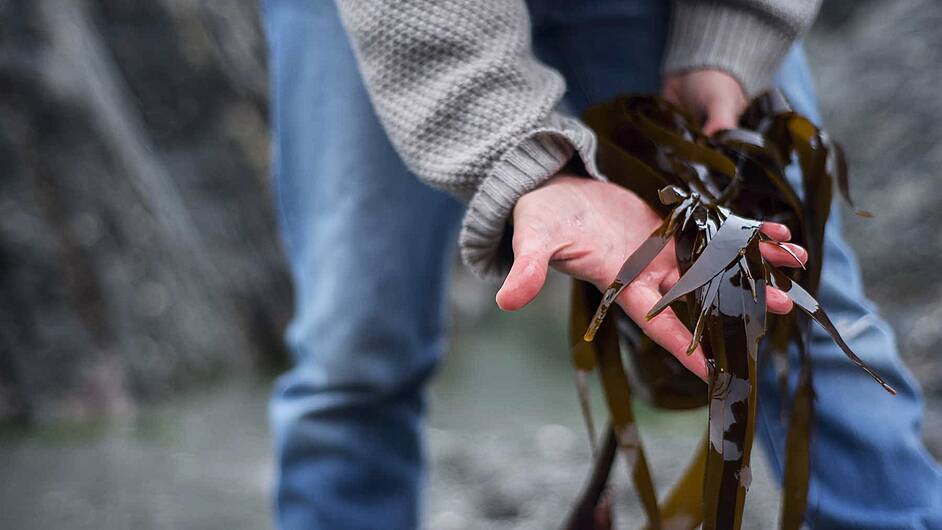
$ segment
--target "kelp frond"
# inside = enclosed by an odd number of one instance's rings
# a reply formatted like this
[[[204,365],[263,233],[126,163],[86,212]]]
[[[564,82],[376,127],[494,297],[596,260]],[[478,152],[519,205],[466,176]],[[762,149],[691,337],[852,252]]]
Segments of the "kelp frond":
[[[589,110],[584,118],[599,136],[599,166],[612,181],[635,192],[663,215],[664,221],[628,259],[604,294],[585,282],[574,282],[570,338],[580,397],[597,460],[591,478],[565,528],[606,528],[611,524],[610,501],[605,490],[616,447],[627,457],[631,477],[648,518],[647,528],[739,529],[751,476],[749,461],[755,428],[758,348],[765,336],[773,352],[786,358],[790,344],[798,350],[801,364],[789,418],[782,528],[798,530],[804,518],[810,469],[810,442],[813,408],[812,371],[806,346],[810,320],[819,323],[847,356],[889,392],[896,392],[852,351],[813,296],[820,280],[825,228],[835,185],[851,207],[846,163],[841,148],[804,117],[794,112],[780,93],[771,92],[753,101],[737,128],[707,138],[694,120],[659,97],[622,97]],[[684,370],[676,359],[638,332],[614,304],[617,297],[673,239],[681,278],[647,313],[649,320],[670,306],[692,332],[688,354],[702,346],[710,372],[707,386]],[[666,499],[659,504],[630,406],[634,389],[657,406],[675,408],[708,405],[709,423],[702,449]],[[788,225],[795,242],[809,250],[809,260],[802,268],[786,272],[773,267],[761,256],[759,242],[776,243],[759,231],[763,220]],[[598,369],[611,420],[600,448],[595,446],[595,433],[587,396],[588,373]],[[788,293],[802,314],[766,315],[766,284]],[[631,378],[622,361],[619,334],[628,348]],[[791,182],[785,168],[794,163],[801,181]],[[785,245],[779,246],[801,265],[801,260]]]

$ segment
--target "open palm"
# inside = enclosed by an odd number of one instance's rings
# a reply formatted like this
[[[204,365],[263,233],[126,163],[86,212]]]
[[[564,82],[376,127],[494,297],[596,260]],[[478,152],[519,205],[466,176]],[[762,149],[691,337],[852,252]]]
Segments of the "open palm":
[[[661,218],[634,193],[611,183],[560,174],[541,187],[526,194],[518,201],[513,213],[513,239],[514,263],[497,296],[497,303],[503,310],[518,310],[534,299],[544,285],[549,266],[575,278],[588,281],[603,290],[613,280],[627,257],[633,253],[661,223]],[[685,351],[692,338],[690,332],[669,308],[649,321],[644,316],[679,278],[679,270],[672,241],[618,297],[617,302],[629,317],[653,340],[675,356],[682,364],[704,380],[707,376],[706,360],[700,347],[688,356]],[[775,266],[799,266],[792,255],[772,244],[762,243],[760,247],[764,258]],[[783,314],[792,310],[792,302],[784,292],[767,287],[767,305],[770,312]],[[777,241],[787,241],[790,237],[787,227],[774,223],[764,223],[761,231]],[[793,253],[803,261],[808,257],[806,251],[797,245],[788,244]]]

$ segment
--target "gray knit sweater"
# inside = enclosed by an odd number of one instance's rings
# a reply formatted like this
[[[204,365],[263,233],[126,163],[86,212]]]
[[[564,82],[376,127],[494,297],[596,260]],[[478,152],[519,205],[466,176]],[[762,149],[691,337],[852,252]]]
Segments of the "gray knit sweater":
[[[531,52],[529,20],[524,0],[337,0],[345,27],[351,38],[373,105],[392,142],[405,163],[423,181],[469,202],[459,241],[464,262],[481,276],[494,276],[506,271],[510,258],[497,252],[516,200],[548,179],[577,153],[591,176],[602,178],[594,164],[595,140],[592,132],[578,120],[558,112],[557,107],[566,87],[562,75],[538,61]],[[722,69],[736,77],[750,96],[766,88],[793,40],[810,26],[821,0],[736,0],[714,1],[675,0],[671,35],[664,66],[666,73],[701,68]]]

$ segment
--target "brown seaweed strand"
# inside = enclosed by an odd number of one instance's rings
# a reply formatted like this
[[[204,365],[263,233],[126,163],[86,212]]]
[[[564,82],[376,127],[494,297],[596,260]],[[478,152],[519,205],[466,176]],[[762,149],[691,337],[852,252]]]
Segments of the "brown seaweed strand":
[[[788,246],[781,242],[775,241],[769,241],[773,244],[791,256],[799,267],[804,270],[807,270],[805,264],[801,260]]]
[[[746,256],[744,254],[740,259],[737,265],[749,287],[750,292],[752,296],[753,302],[757,302],[758,298],[757,287],[757,283],[751,272]]]
[[[711,311],[716,299],[721,281],[721,277],[716,277],[709,281],[705,289],[702,290],[704,294],[701,304],[701,309],[692,334],[692,339],[686,351],[687,355],[692,354],[701,341],[708,315]]]
[[[635,156],[625,151],[603,135],[598,135],[598,143],[597,162],[601,171],[614,183],[621,185],[633,191],[655,209],[663,213],[670,210],[659,203],[658,191],[672,182],[664,176],[643,162]]]
[[[811,256],[806,270],[788,273],[808,286],[808,292],[796,283],[788,284],[799,308],[824,327],[847,356],[889,390],[893,390],[852,352],[812,296],[819,282],[825,229],[835,183],[849,205],[846,164],[839,146],[807,119],[794,112],[781,94],[774,92],[753,100],[741,122],[756,132],[729,133],[707,140],[692,122],[677,115],[670,106],[655,98],[625,97],[587,111],[587,122],[599,133],[599,164],[612,181],[633,190],[683,233],[676,246],[682,278],[651,310],[649,317],[683,299],[689,307],[678,313],[694,331],[693,345],[701,341],[710,366],[710,424],[708,442],[704,444],[699,508],[690,509],[683,498],[669,497],[661,511],[680,505],[680,519],[665,519],[665,524],[695,526],[701,517],[705,528],[738,528],[742,522],[756,404],[755,343],[765,330],[764,283],[780,277],[777,284],[784,285],[791,280],[760,260],[756,226],[746,239],[729,238],[728,245],[739,247],[721,259],[724,237],[713,237],[736,216],[762,218],[786,223]],[[809,442],[813,396],[809,363],[803,362],[791,411],[787,467],[788,495],[783,506],[783,524],[800,525],[806,501],[810,461]],[[771,341],[778,352],[786,350],[790,338],[798,338],[791,328],[808,330],[792,316],[774,320]],[[784,175],[785,166],[797,155],[805,192],[802,202]],[[684,398],[667,386],[651,386],[652,399],[663,404],[682,402]],[[669,355],[653,343],[643,341],[639,353],[653,366]],[[617,277],[605,307],[596,311],[595,328],[607,330],[612,321],[601,326],[606,310],[629,280],[617,285]],[[705,204],[693,204],[689,197],[702,190]],[[594,502],[596,513],[606,507],[604,495]],[[677,487],[689,487],[691,477],[687,474]],[[613,412],[627,407],[609,405]]]
[[[720,290],[708,333],[709,342],[716,365],[711,386],[710,423],[710,451],[707,462],[704,529],[738,529],[741,525],[745,498],[751,478],[749,462],[754,429],[756,397],[755,366],[758,342],[764,332],[764,314],[765,310],[764,281],[757,297],[754,301],[747,279],[736,263],[722,273]],[[753,239],[745,252],[752,254],[758,253],[757,242]]]
[[[773,286],[785,292],[794,302],[796,306],[806,313],[826,330],[833,340],[851,361],[868,374],[888,392],[895,395],[896,391],[881,376],[854,353],[844,340],[823,309],[816,300],[796,282],[792,281],[779,271],[773,269],[771,277],[773,281]]]
[[[617,443],[612,427],[608,425],[601,445],[595,456],[594,462],[590,477],[580,495],[561,528],[565,530],[610,530],[612,526],[611,507],[609,500],[608,481],[617,451]]]
[[[790,142],[798,156],[799,166],[801,170],[804,189],[805,247],[810,255],[824,256],[823,250],[826,222],[830,212],[833,193],[833,183],[826,169],[827,150],[822,141],[819,130],[806,118],[793,114],[785,120],[785,127],[788,133]],[[821,268],[809,268],[803,280],[812,292],[816,292],[819,284]]]
[[[596,432],[593,413],[589,396],[588,379],[588,372],[578,369],[574,371],[575,382],[577,389],[578,399],[590,444],[590,448],[593,454],[597,452]]]
[[[684,472],[671,489],[660,504],[660,514],[662,522],[664,528],[672,530],[694,530],[700,527],[703,517],[704,476],[708,447],[708,442],[705,436]],[[643,530],[652,530],[650,526],[646,525]]]
[[[865,218],[870,218],[874,217],[871,212],[858,208],[854,203],[851,198],[849,186],[848,171],[846,160],[843,150],[840,144],[832,140],[822,132],[821,135],[829,147],[829,156],[827,164],[827,170],[836,178],[841,196],[845,202],[854,212],[857,216]]]
[[[661,524],[658,511],[656,489],[653,482],[633,412],[632,395],[621,357],[616,323],[612,318],[602,324],[598,332],[599,374],[603,391],[612,421],[612,428],[626,462],[630,477],[652,528],[656,530],[660,530]]]
[[[813,393],[811,360],[808,351],[808,326],[803,326],[796,319],[793,323],[794,333],[799,337],[796,341],[799,353],[800,371],[789,416],[783,484],[783,495],[781,519],[781,530],[800,530],[804,523],[811,469],[811,444],[814,397]]]
[[[593,416],[588,391],[588,376],[597,366],[598,353],[596,344],[582,341],[582,332],[588,324],[594,300],[593,296],[597,297],[597,292],[593,285],[573,279],[571,291],[571,305],[569,335],[572,362],[574,367],[576,386],[591,447],[596,463],[592,478],[571,512],[566,528],[584,530],[610,530],[612,517],[610,495],[606,488],[609,473],[616,451],[614,436],[609,425],[606,429],[607,436],[602,448],[597,447]]]
[[[736,172],[735,165],[730,160],[720,153],[708,147],[694,143],[664,128],[646,116],[638,114],[634,118],[636,125],[662,148],[684,161],[701,164],[730,178],[734,176]]]
[[[706,458],[703,482],[703,519],[702,530],[726,529],[717,524],[718,514],[724,509],[721,505],[720,491],[723,475],[723,454],[724,422],[726,410],[724,401],[728,391],[730,377],[726,369],[725,343],[723,335],[723,329],[717,310],[711,306],[710,317],[707,322],[708,329],[703,346],[710,368],[707,439],[706,444]],[[727,506],[727,510],[732,508]]]
[[[591,364],[585,359],[580,360],[574,353],[574,365],[586,368],[598,367],[603,390],[611,418],[611,428],[628,464],[628,468],[632,481],[653,528],[660,529],[660,523],[656,493],[633,413],[631,392],[619,349],[619,341],[615,321],[610,319],[602,322],[598,330],[597,340],[591,343],[582,341],[575,330],[583,328],[587,325],[588,315],[592,306],[601,302],[601,294],[589,283],[574,280],[572,292],[573,310],[571,317],[571,327],[570,340],[576,343],[572,351],[592,350]],[[587,370],[577,370],[577,385],[580,389],[580,401],[584,403],[583,411],[590,434],[594,429],[591,422],[591,413],[588,403],[587,385],[579,385],[579,375],[588,374]],[[588,495],[600,502],[607,498],[592,490],[587,490]],[[586,519],[585,507],[576,509],[582,511],[581,518]],[[597,505],[594,511],[605,510],[605,506]]]
[[[758,221],[747,219],[730,214],[690,268],[678,281],[657,303],[645,316],[649,319],[653,318],[676,300],[688,293],[704,285],[740,256],[742,251],[756,234],[760,225]]]
[[[570,354],[574,370],[574,374],[578,397],[591,447],[594,453],[596,446],[596,434],[588,387],[588,375],[597,365],[598,353],[594,344],[582,340],[583,331],[587,326],[592,309],[586,293],[595,291],[595,287],[583,281],[573,280],[571,290],[571,304],[569,330]]]
[[[712,376],[709,432],[709,449],[704,486],[704,529],[737,529],[741,526],[746,494],[751,480],[749,462],[754,431],[757,397],[755,384],[758,343],[765,331],[765,314],[766,310],[764,270],[757,239],[753,238],[744,250],[744,259],[729,266],[720,276],[721,290],[711,316],[707,342],[709,354],[714,358],[715,366]],[[751,285],[749,279],[761,278]]]
[[[584,334],[583,340],[591,342],[605,317],[611,305],[626,286],[637,277],[652,260],[660,253],[670,240],[676,229],[676,225],[670,222],[670,217],[658,227],[640,247],[627,258],[616,277],[603,294],[601,302],[596,310],[595,314]]]
[[[743,441],[743,455],[737,477],[739,484],[734,526],[738,529],[742,524],[745,502],[752,479],[750,461],[755,431],[758,402],[758,350],[767,328],[767,308],[765,270],[757,237],[753,238],[746,249],[741,265],[740,281],[741,321],[746,340],[746,358],[747,380],[750,384],[747,411],[745,434]],[[745,280],[749,282],[748,289],[741,283]]]

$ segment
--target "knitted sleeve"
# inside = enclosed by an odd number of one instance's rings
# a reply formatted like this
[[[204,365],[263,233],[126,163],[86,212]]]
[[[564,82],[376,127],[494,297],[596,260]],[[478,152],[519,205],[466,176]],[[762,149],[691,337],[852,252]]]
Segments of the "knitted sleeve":
[[[342,19],[353,44],[373,105],[391,140],[407,166],[423,181],[469,202],[459,241],[463,260],[480,276],[494,276],[507,269],[507,257],[496,252],[516,200],[552,176],[577,153],[591,174],[598,176],[594,163],[595,137],[583,123],[554,111],[566,88],[561,74],[539,62],[530,50],[529,16],[522,0],[338,0]]]
[[[820,6],[821,0],[673,0],[672,29],[664,65],[666,74],[708,68],[726,71],[739,80],[747,95],[751,97],[770,87],[774,75],[793,42],[811,27]]]
[[[536,60],[531,50],[529,18],[524,0],[336,0],[375,110],[397,152],[409,168],[426,183],[469,202],[459,241],[464,262],[480,276],[495,276],[507,271],[509,259],[498,251],[516,199],[546,181],[577,154],[591,177],[602,178],[594,163],[595,137],[584,124],[555,110],[566,88],[559,73]],[[804,25],[805,11],[791,7],[811,0],[746,0],[710,3],[685,2],[677,2],[681,10],[674,22],[681,25],[668,66],[677,69],[720,65],[754,86],[760,85],[791,39]],[[741,29],[752,32],[738,47],[727,34],[712,37],[693,32],[700,19],[712,21],[736,16]],[[746,47],[755,48],[757,34],[770,26],[779,42],[752,54]]]

